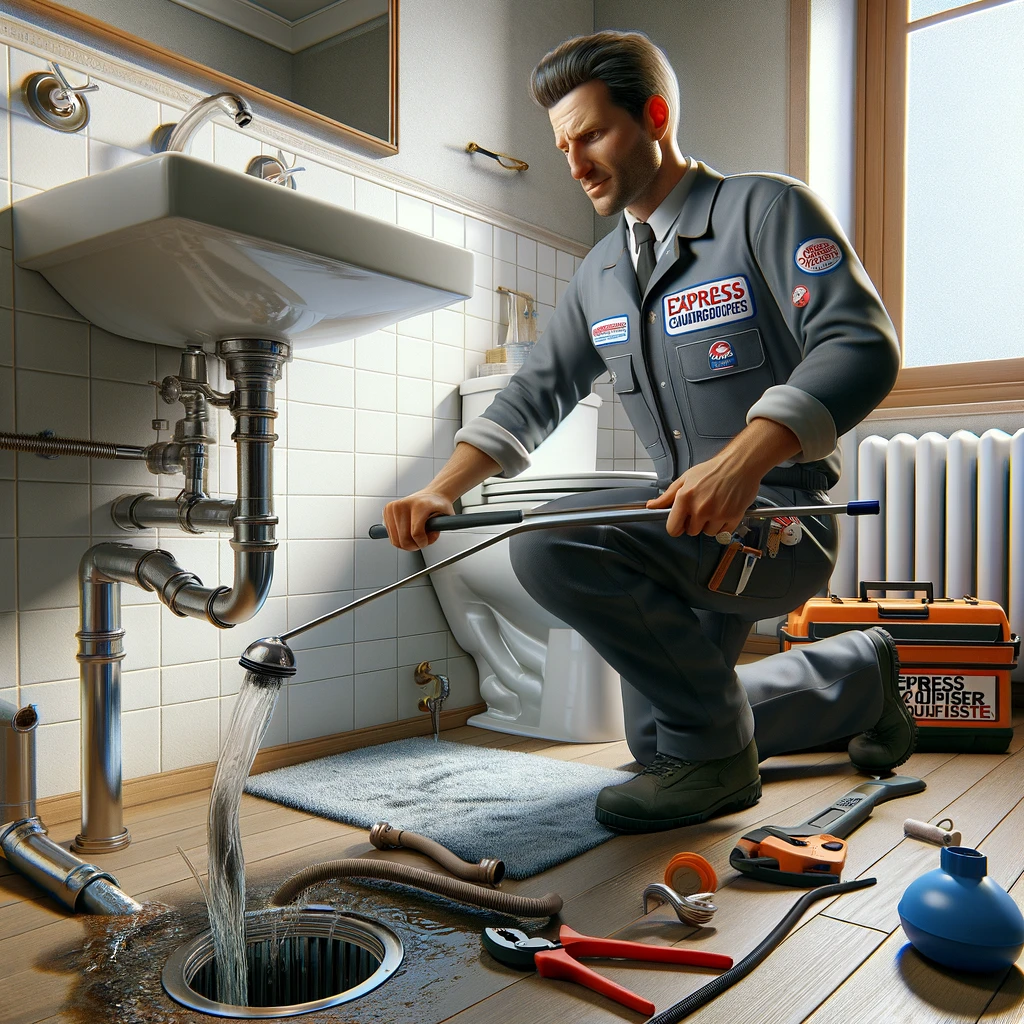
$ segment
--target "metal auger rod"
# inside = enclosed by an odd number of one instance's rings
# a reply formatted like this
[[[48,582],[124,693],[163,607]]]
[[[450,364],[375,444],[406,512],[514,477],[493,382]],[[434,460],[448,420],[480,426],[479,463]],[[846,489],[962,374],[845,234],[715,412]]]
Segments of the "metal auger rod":
[[[645,504],[628,504],[620,506],[608,506],[543,514],[536,511],[506,531],[498,533],[463,551],[458,552],[378,590],[279,635],[279,639],[286,642],[292,638],[370,602],[376,599],[517,534],[535,530],[578,525],[612,525],[625,522],[666,520],[672,509],[648,509]],[[877,514],[879,507],[877,502],[866,501],[843,504],[792,506],[774,506],[751,508],[745,515],[749,518],[766,518],[780,516],[809,516],[827,514]],[[381,527],[372,527],[370,536],[379,537]],[[450,521],[461,517],[443,517]],[[480,516],[475,514],[473,518],[479,520]]]

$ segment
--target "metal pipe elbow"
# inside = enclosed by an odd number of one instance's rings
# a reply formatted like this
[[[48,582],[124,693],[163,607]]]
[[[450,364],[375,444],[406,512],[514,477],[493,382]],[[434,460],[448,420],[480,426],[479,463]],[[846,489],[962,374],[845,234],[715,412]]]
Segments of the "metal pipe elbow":
[[[177,614],[206,619],[220,628],[228,628],[250,619],[261,609],[269,592],[273,578],[274,550],[250,552],[236,550],[234,557],[234,579],[231,587],[205,588],[187,587],[175,594],[175,603],[168,606]]]

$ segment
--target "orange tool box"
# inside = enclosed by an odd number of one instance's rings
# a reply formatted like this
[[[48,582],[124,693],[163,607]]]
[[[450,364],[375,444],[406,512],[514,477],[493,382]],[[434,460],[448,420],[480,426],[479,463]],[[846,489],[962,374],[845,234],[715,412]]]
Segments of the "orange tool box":
[[[1010,672],[1017,666],[1021,639],[1010,632],[1005,612],[998,603],[966,596],[962,599],[933,598],[934,586],[927,582],[860,581],[858,598],[813,598],[792,613],[779,629],[780,649],[788,650],[795,645],[821,640],[852,629],[865,629],[878,624],[892,635],[897,645],[900,661],[900,688],[919,728],[918,751],[1004,753],[1012,737]],[[924,599],[868,598],[868,590],[925,592]]]

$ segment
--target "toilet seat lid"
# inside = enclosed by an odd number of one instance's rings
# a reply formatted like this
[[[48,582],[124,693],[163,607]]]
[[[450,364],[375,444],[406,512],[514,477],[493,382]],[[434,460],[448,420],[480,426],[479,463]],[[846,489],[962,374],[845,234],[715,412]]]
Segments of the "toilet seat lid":
[[[507,502],[521,500],[551,500],[555,497],[565,494],[620,487],[635,486],[655,481],[657,477],[654,472],[620,471],[604,471],[587,473],[523,476],[510,479],[490,478],[482,484],[482,494],[485,504],[496,501]]]

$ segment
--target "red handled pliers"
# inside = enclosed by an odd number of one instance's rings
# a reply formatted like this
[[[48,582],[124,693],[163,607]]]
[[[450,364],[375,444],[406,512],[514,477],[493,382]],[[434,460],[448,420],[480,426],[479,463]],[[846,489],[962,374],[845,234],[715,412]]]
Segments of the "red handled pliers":
[[[536,969],[541,976],[576,982],[643,1014],[654,1015],[654,1003],[619,985],[577,962],[577,957],[604,957],[725,969],[733,967],[733,959],[726,955],[670,946],[662,946],[582,935],[565,924],[559,929],[559,941],[555,942],[539,937],[528,937],[523,931],[513,928],[486,928],[483,933],[483,944],[490,954],[506,965],[522,969]]]

